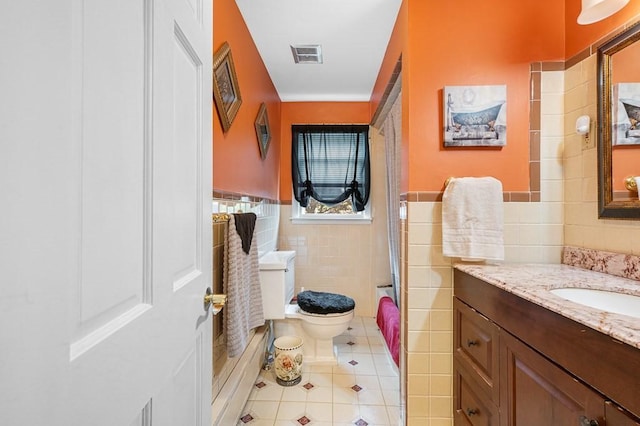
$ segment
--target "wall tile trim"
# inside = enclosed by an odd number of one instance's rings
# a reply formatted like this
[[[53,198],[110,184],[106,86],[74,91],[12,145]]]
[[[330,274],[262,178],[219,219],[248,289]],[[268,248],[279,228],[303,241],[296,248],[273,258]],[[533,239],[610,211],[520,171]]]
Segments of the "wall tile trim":
[[[262,202],[266,204],[283,204],[277,200],[270,199],[262,197],[226,191],[216,190],[214,189],[211,196],[215,199],[234,201],[244,201],[257,203]]]

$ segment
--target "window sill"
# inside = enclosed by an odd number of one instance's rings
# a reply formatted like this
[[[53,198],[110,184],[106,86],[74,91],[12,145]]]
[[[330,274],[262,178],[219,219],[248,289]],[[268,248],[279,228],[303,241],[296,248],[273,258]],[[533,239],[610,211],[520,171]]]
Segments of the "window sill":
[[[329,224],[334,225],[368,225],[372,223],[372,217],[364,218],[328,217],[321,217],[308,218],[290,217],[292,224],[299,225],[325,225]]]

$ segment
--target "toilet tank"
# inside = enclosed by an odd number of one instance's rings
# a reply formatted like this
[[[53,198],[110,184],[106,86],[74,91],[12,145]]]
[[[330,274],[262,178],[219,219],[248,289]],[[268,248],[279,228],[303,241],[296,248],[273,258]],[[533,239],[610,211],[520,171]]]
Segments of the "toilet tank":
[[[284,319],[285,315],[285,308],[290,302],[294,295],[295,287],[295,271],[294,267],[295,251],[272,251],[266,253],[259,258],[259,272],[264,314],[265,320],[274,319]]]

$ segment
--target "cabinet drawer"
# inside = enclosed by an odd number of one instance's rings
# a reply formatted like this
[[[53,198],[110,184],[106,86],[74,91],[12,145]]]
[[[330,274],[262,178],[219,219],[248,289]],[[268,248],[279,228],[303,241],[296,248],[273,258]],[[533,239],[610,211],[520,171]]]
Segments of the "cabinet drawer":
[[[492,322],[459,300],[454,298],[455,325],[454,334],[454,357],[458,362],[476,375],[475,379],[494,402],[498,401],[499,396],[497,385],[499,379],[498,358],[498,344],[499,328]]]
[[[627,412],[610,401],[606,401],[605,406],[605,417],[607,426],[640,426],[640,419],[636,418]]]
[[[454,416],[456,425],[491,426],[497,426],[499,423],[499,412],[496,404],[491,401],[488,396],[478,385],[472,378],[473,374],[456,362],[454,382],[455,387],[454,404]]]

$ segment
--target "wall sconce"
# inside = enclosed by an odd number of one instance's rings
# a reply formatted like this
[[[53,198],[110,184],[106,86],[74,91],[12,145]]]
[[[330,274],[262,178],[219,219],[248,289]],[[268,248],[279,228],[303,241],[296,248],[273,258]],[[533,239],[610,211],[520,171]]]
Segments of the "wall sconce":
[[[582,0],[582,5],[581,12],[577,19],[577,23],[581,25],[585,25],[594,23],[604,19],[614,14],[624,7],[630,0]]]
[[[587,115],[583,115],[579,117],[578,117],[576,121],[576,133],[579,135],[588,135],[590,127],[590,117]]]
[[[590,138],[590,131],[591,121],[589,115],[583,115],[578,117],[576,121],[576,133],[582,137],[582,143],[581,141],[582,150],[590,149],[595,147],[595,141]]]

